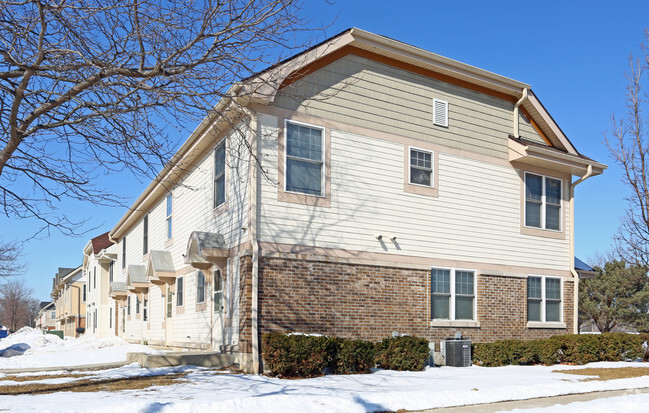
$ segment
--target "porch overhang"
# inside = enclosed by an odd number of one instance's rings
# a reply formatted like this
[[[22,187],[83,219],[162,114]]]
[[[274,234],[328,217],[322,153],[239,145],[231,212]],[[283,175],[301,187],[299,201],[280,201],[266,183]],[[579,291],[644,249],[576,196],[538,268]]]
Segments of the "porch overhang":
[[[580,279],[584,279],[595,278],[598,274],[598,272],[587,264],[582,261],[578,258],[574,256],[574,266],[575,270],[579,276]]]
[[[597,175],[603,173],[607,166],[583,156],[564,152],[559,149],[547,146],[534,142],[519,138],[515,138],[510,135],[508,144],[509,146],[509,161],[514,164],[528,165],[558,171],[572,175],[583,176],[587,173],[588,167],[592,165],[592,175]]]
[[[146,267],[143,265],[129,265],[128,268],[127,273],[126,290],[134,292],[147,292],[150,284],[146,277]]]
[[[119,301],[126,300],[127,295],[128,293],[126,287],[126,282],[111,282],[109,289],[109,294],[111,298]]]
[[[145,273],[145,277],[148,282],[155,284],[173,283],[176,277],[176,272],[172,256],[169,251],[152,250],[150,251]]]
[[[225,239],[222,234],[216,233],[194,231],[190,236],[188,241],[186,253],[184,257],[186,263],[198,268],[206,266],[223,259],[229,257],[229,250],[226,245]]]

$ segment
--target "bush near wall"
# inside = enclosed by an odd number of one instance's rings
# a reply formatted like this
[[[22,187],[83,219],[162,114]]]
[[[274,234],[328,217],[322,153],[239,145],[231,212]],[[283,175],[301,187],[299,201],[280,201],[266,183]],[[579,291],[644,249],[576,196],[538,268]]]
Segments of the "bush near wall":
[[[377,364],[381,367],[388,369],[401,370],[422,370],[428,357],[428,341],[422,338],[406,336],[386,339],[376,344],[366,340],[345,339],[321,336],[277,333],[270,333],[262,335],[262,352],[265,372],[271,376],[288,377],[311,377],[327,374],[343,374],[366,373]]]
[[[528,341],[516,340],[502,340],[491,343],[477,343],[473,345],[473,363],[478,365],[489,366],[543,364],[549,365],[558,363],[581,364],[598,361],[616,361],[640,359],[647,361],[649,354],[647,343],[649,339],[649,334],[604,333],[597,335],[565,335],[555,336],[545,339]]]

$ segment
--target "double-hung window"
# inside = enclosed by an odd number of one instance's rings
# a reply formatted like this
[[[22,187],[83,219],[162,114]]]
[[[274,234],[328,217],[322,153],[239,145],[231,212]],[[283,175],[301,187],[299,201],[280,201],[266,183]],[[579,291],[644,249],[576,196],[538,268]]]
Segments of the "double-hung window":
[[[122,240],[122,269],[126,268],[126,236],[124,236]]]
[[[533,322],[561,322],[561,279],[552,277],[529,276],[527,279],[527,320]]]
[[[111,283],[113,282],[114,272],[114,262],[112,259],[109,263],[109,282]]]
[[[203,272],[199,270],[197,274],[197,295],[196,302],[199,303],[204,303],[205,299],[205,277]]]
[[[442,320],[475,320],[475,271],[451,269],[439,269],[433,268],[431,271],[431,310],[433,319]]]
[[[167,234],[167,238],[168,240],[172,238],[173,234],[173,224],[172,220],[173,206],[173,199],[172,194],[169,194],[166,198],[166,214]]]
[[[214,166],[214,209],[225,203],[225,177],[226,155],[225,139],[223,139],[216,147],[214,151],[214,157],[215,161]]]
[[[420,185],[428,187],[433,187],[433,152],[414,148],[410,148],[410,175],[409,180],[410,184]]]
[[[286,121],[285,146],[286,159],[285,166],[285,191],[318,196],[324,196],[325,167],[324,160],[324,128]]]
[[[562,188],[562,180],[525,172],[525,226],[560,231],[561,229],[561,210]]]

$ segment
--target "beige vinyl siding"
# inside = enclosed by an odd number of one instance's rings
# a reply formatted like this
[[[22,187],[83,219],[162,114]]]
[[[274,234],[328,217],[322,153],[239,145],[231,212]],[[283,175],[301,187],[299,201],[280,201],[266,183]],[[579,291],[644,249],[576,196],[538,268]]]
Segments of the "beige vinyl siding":
[[[561,240],[521,234],[520,176],[516,170],[509,166],[469,159],[439,152],[439,197],[435,198],[403,192],[404,145],[333,130],[331,134],[331,187],[331,209],[277,201],[277,189],[266,180],[262,181],[262,205],[260,229],[261,241],[424,257],[436,259],[566,270],[570,266],[568,238]],[[273,177],[277,167],[277,136],[263,141],[264,165]],[[396,235],[398,246],[388,240],[382,244],[373,237],[377,233]],[[267,132],[278,122],[274,117],[260,117]],[[564,225],[567,231],[568,204],[564,202]]]
[[[513,133],[513,103],[433,79],[422,76],[354,55],[349,55],[309,75],[279,92],[274,103],[280,107],[351,124],[452,147],[501,158],[507,158],[507,136]],[[434,97],[449,102],[449,128],[432,125],[432,101]],[[544,142],[522,116],[520,132],[523,137],[540,142]]]

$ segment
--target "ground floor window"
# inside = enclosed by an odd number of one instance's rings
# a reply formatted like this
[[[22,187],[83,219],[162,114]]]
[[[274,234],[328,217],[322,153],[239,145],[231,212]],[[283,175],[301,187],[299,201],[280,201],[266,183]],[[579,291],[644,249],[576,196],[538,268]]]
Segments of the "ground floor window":
[[[475,320],[475,271],[454,269],[431,268],[431,313],[433,319],[448,320]]]
[[[527,320],[539,322],[561,322],[561,279],[556,277],[534,276],[528,276],[527,281]]]

